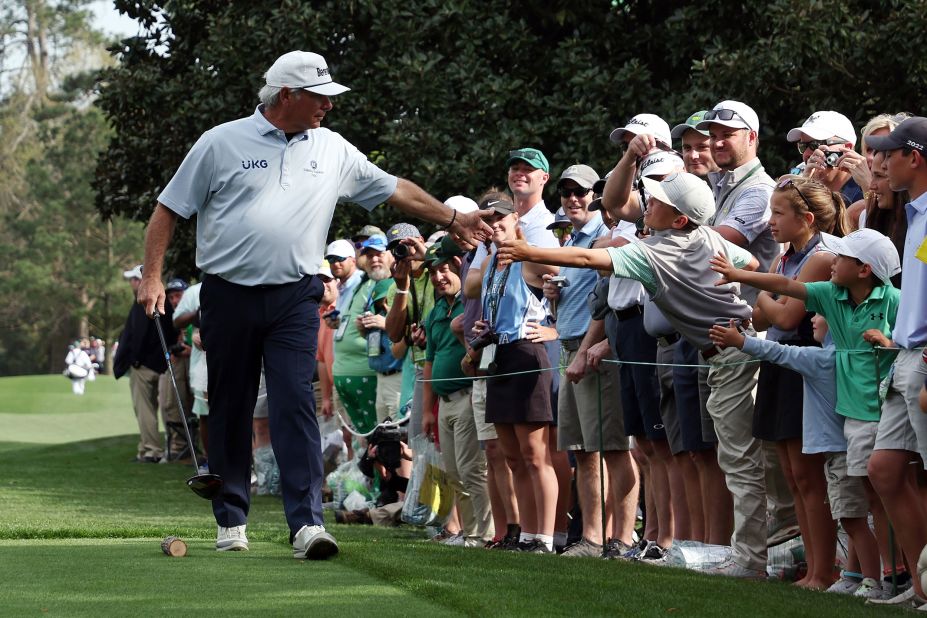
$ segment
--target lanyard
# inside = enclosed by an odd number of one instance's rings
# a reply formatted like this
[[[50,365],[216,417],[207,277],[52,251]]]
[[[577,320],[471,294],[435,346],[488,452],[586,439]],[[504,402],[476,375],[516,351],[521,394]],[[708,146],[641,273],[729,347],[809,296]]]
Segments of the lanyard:
[[[498,253],[494,253],[490,264],[491,274],[491,281],[490,285],[484,306],[483,315],[484,319],[488,317],[490,325],[495,325],[496,318],[501,300],[505,293],[505,289],[512,265],[511,263],[505,267],[500,276],[496,269],[498,258]],[[487,303],[490,315],[486,315]]]
[[[762,168],[762,163],[757,163],[750,171],[727,191],[719,204],[716,211],[713,224],[717,224],[725,218],[729,212],[730,208],[725,209],[728,199],[741,184]]]

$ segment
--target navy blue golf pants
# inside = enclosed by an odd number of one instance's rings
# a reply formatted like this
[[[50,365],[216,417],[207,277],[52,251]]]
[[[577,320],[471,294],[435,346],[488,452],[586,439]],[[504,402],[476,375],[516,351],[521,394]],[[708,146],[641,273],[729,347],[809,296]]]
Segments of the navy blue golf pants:
[[[241,286],[207,274],[201,289],[201,333],[207,355],[209,414],[209,469],[223,478],[223,492],[212,503],[217,524],[230,527],[246,523],[250,504],[252,421],[263,360],[268,398],[271,443],[280,470],[285,516],[293,536],[303,525],[319,525],[323,523],[320,492],[324,477],[320,435],[316,417],[312,381],[315,368],[319,326],[318,305],[324,288],[317,277],[308,276],[295,283],[272,286]]]

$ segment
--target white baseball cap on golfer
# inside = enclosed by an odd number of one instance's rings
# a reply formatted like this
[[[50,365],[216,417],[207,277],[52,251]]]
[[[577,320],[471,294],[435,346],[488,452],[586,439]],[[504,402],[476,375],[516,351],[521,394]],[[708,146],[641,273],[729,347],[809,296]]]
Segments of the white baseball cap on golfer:
[[[834,137],[842,139],[855,146],[857,139],[856,133],[850,120],[846,116],[835,111],[824,110],[815,112],[804,122],[802,126],[791,129],[787,135],[787,141],[792,142],[800,141],[802,134],[806,135],[812,140],[824,140]]]
[[[302,89],[326,96],[335,96],[350,90],[350,88],[334,82],[331,77],[326,61],[321,55],[312,52],[292,51],[279,57],[265,74],[266,85],[277,87],[286,87],[296,89]]]
[[[624,127],[620,127],[613,130],[610,135],[610,140],[615,143],[622,143],[623,137],[627,132],[635,135],[642,134],[652,134],[656,140],[668,146],[672,144],[671,132],[668,123],[658,116],[653,114],[644,113],[633,116]]]
[[[645,187],[652,197],[675,208],[692,221],[700,225],[704,224],[715,214],[715,202],[713,194],[707,183],[691,173],[685,172],[674,172],[659,182],[646,177],[642,179]]]
[[[142,279],[142,265],[140,264],[129,270],[123,272],[123,277],[128,280],[129,279]]]
[[[339,258],[352,258],[356,257],[354,245],[350,241],[343,239],[338,239],[329,244],[324,255],[326,259],[332,256]]]
[[[872,228],[864,228],[853,232],[842,238],[838,238],[830,236],[822,236],[822,241],[825,246],[839,255],[857,259],[870,266],[872,272],[882,283],[890,283],[890,278],[901,271],[901,266],[898,252],[893,242],[886,236]]]
[[[745,128],[757,132],[759,131],[759,121],[756,112],[749,106],[739,101],[727,100],[717,104],[709,111],[705,113],[703,119],[694,126],[695,130],[708,130],[713,123],[732,128],[741,129]]]

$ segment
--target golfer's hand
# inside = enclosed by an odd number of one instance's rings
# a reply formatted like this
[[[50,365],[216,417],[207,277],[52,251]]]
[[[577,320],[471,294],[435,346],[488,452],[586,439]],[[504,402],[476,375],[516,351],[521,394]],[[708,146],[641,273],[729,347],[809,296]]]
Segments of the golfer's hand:
[[[739,271],[727,258],[723,253],[719,253],[713,257],[709,261],[711,269],[720,274],[721,278],[717,281],[715,285],[723,285],[728,283],[737,282],[739,279]]]
[[[145,274],[142,279],[137,292],[137,302],[144,307],[147,317],[153,317],[156,310],[159,315],[165,315],[165,304],[166,296],[164,286],[160,278],[160,275],[156,276]]]
[[[735,327],[734,320],[730,320],[729,326],[717,325],[712,326],[708,333],[709,337],[716,346],[731,347],[742,349],[746,337]]]
[[[457,211],[453,224],[448,228],[448,232],[456,243],[463,249],[468,251],[476,247],[480,243],[492,237],[492,228],[483,220],[495,214],[490,210],[465,213]]]
[[[530,248],[525,239],[521,227],[517,225],[516,230],[516,240],[504,240],[497,244],[498,263],[505,266],[513,262],[519,262],[528,260]]]

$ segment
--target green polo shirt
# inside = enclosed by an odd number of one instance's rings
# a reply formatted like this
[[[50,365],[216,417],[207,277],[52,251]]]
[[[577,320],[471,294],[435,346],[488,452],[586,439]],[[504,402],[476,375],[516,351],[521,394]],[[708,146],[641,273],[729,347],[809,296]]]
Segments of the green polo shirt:
[[[463,313],[463,304],[458,293],[451,306],[446,296],[439,298],[425,320],[424,327],[426,332],[427,342],[425,360],[432,363],[432,379],[441,380],[451,378],[461,378],[454,380],[431,382],[432,391],[437,395],[447,395],[471,386],[471,382],[461,371],[460,364],[465,354],[465,349],[451,331],[451,321],[457,316]]]
[[[889,352],[878,353],[878,366],[872,345],[863,339],[863,333],[870,329],[878,329],[889,338],[894,326],[901,292],[890,284],[875,287],[865,301],[853,308],[847,288],[828,282],[806,283],[807,299],[805,303],[807,310],[821,314],[826,319],[837,350],[836,359],[837,402],[836,411],[846,417],[863,421],[876,421],[880,420],[879,381],[887,377],[895,355]]]
[[[415,289],[417,304],[417,311],[413,309],[413,299],[411,291],[407,297],[406,306],[408,314],[408,323],[414,323],[416,313],[418,317],[418,323],[423,324],[425,318],[435,306],[435,294],[428,270],[423,268],[421,276],[411,278],[411,284]],[[412,346],[412,360],[415,365],[421,365],[425,360],[425,352],[416,346]],[[394,302],[397,290],[394,281],[388,290],[387,302],[391,307]]]
[[[368,279],[357,286],[353,298],[340,317],[345,329],[341,338],[335,337],[334,346],[334,361],[332,369],[333,376],[372,376],[377,374],[369,366],[367,351],[367,342],[366,337],[362,336],[356,326],[355,319],[368,310],[368,302],[373,303],[386,297],[388,288],[393,280],[387,279],[378,282]]]

